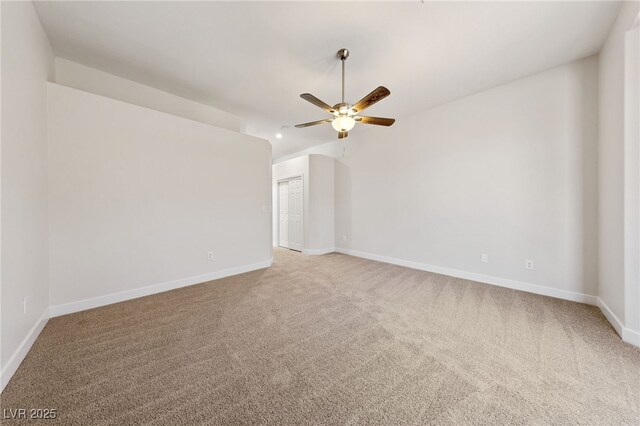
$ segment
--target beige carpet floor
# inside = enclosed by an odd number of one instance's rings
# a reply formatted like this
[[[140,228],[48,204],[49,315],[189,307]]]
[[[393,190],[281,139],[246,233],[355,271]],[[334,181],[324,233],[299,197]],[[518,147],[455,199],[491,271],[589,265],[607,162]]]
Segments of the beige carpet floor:
[[[279,249],[271,268],[62,317],[51,319],[1,397],[2,408],[56,408],[59,419],[38,424],[119,425],[150,424],[376,424],[381,425],[404,424],[584,424],[605,425],[640,424],[640,350],[622,342],[597,308],[337,254],[310,257]]]

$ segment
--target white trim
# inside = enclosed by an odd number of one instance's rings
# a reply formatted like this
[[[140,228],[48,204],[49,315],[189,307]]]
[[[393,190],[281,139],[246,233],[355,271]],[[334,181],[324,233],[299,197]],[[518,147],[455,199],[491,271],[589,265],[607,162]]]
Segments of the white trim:
[[[287,177],[277,179],[276,181],[278,184],[281,183],[293,180],[302,179],[303,179],[303,174],[295,174]]]
[[[49,318],[49,309],[45,309],[43,313],[13,354],[0,374],[0,394],[11,379],[26,356],[37,338],[47,323]]]
[[[598,301],[597,305],[600,309],[605,317],[610,323],[616,332],[621,338],[624,341],[633,345],[640,347],[640,332],[635,331],[625,327],[623,323],[619,319],[600,297]]]
[[[174,289],[197,284],[269,267],[273,264],[273,258],[265,261],[192,277],[177,280],[136,289],[69,303],[50,307],[46,309],[16,350],[0,373],[0,393],[2,392],[27,355],[33,344],[38,337],[50,318],[138,298]]]
[[[334,252],[336,251],[334,247],[328,247],[330,248],[318,249],[304,249],[303,248],[302,253],[306,255],[322,255]]]
[[[50,317],[55,317],[111,304],[138,298],[171,290],[179,288],[202,283],[243,273],[270,267],[273,261],[273,257],[270,260],[241,266],[215,272],[176,280],[135,289],[68,303],[49,307]]]
[[[622,323],[618,318],[613,312],[599,296],[598,298],[597,305],[600,309],[605,317],[609,322],[612,326],[618,335],[622,336],[622,334],[624,327]]]
[[[362,252],[344,248],[336,247],[336,252],[353,256],[435,273],[498,286],[556,298],[582,303],[598,306],[606,318],[623,341],[640,347],[640,333],[625,327],[623,324],[600,297],[528,283],[497,277],[426,264]]]
[[[621,337],[623,341],[624,341],[635,346],[640,347],[640,332],[634,331],[628,328],[623,328]]]
[[[348,249],[336,247],[337,252],[363,258],[406,267],[440,274],[513,289],[572,301],[594,305],[597,305],[598,297],[581,293],[553,288],[514,280],[480,274],[411,261],[366,253]]]

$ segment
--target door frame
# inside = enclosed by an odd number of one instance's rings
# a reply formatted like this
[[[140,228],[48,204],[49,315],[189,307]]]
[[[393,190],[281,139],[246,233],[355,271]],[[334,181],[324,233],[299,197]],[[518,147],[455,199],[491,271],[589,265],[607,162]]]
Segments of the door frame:
[[[294,250],[289,248],[280,246],[280,194],[279,187],[280,183],[300,179],[302,186],[302,214],[301,227],[302,239],[301,243],[302,247],[300,253],[304,248],[304,240],[305,236],[304,227],[306,213],[305,204],[305,187],[304,174],[296,175],[289,176],[282,178],[276,180],[277,196],[277,200],[275,208],[276,209],[277,225],[276,236],[277,234],[277,247],[292,250]]]

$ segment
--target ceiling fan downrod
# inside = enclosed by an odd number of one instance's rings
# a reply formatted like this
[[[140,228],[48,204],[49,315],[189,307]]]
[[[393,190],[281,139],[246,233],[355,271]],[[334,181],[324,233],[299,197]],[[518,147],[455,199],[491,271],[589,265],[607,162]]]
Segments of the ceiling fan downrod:
[[[345,104],[345,62],[349,55],[349,50],[345,48],[341,48],[337,53],[338,58],[341,60],[342,66],[342,93],[341,102]]]

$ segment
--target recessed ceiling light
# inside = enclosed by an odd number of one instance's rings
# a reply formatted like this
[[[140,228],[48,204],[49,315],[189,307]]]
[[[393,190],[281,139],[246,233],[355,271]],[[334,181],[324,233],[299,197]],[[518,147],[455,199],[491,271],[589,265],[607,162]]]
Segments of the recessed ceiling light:
[[[275,137],[278,139],[282,139],[283,135],[280,133],[276,133]]]

